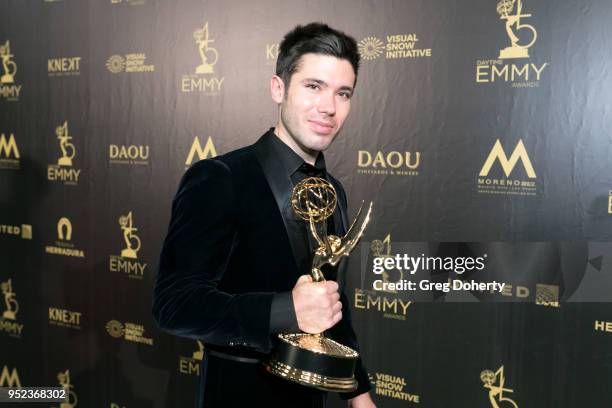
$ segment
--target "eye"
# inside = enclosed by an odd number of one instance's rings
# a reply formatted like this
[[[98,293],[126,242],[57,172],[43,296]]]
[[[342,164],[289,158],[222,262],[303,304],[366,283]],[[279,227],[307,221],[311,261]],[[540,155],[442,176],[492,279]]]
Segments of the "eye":
[[[306,84],[306,87],[310,89],[316,90],[320,89],[320,86],[318,84],[312,83],[308,83],[310,84]]]
[[[347,100],[351,98],[351,96],[352,96],[350,92],[340,92],[339,94],[342,98]]]

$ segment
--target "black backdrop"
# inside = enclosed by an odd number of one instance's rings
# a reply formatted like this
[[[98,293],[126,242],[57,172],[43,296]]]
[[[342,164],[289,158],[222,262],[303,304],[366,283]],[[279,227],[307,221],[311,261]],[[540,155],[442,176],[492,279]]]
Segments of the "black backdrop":
[[[609,407],[612,403],[612,244],[612,146],[610,126],[612,8],[607,0],[521,2],[522,12],[517,22],[518,1],[372,1],[296,2],[108,0],[3,0],[0,4],[0,275],[2,286],[0,333],[0,386],[62,385],[70,388],[72,407],[192,407],[204,345],[158,331],[150,313],[151,293],[160,248],[168,222],[171,199],[182,174],[191,163],[251,143],[277,120],[268,89],[280,38],[296,24],[322,20],[353,35],[359,42],[363,60],[351,114],[340,137],[326,154],[328,166],[346,187],[353,213],[362,199],[376,201],[374,220],[352,259],[345,285],[378,406],[481,407],[498,407]],[[371,257],[397,253],[488,257],[486,273],[464,277],[502,281],[510,285],[504,294],[372,291]],[[394,270],[383,277],[389,282],[410,277],[407,271]],[[420,270],[411,279],[449,279]],[[197,41],[208,47],[201,57]],[[519,38],[513,48],[510,32]]]

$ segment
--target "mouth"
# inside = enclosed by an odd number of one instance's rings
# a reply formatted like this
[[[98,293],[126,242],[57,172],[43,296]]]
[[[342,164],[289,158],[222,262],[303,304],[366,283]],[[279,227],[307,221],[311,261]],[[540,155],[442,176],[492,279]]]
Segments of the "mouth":
[[[326,122],[323,121],[309,120],[310,127],[315,133],[325,135],[331,134],[335,127],[336,126],[332,123]]]

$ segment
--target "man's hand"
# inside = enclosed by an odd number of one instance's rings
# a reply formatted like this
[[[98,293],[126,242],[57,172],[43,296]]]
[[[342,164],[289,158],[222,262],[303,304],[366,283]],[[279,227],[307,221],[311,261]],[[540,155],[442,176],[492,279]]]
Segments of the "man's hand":
[[[364,393],[360,395],[347,401],[347,408],[376,408],[376,406],[371,398],[369,393]]]
[[[338,290],[338,284],[333,281],[313,282],[311,275],[301,275],[292,291],[292,296],[296,315],[299,328],[306,333],[317,334],[322,332],[334,326],[342,317],[340,297]]]

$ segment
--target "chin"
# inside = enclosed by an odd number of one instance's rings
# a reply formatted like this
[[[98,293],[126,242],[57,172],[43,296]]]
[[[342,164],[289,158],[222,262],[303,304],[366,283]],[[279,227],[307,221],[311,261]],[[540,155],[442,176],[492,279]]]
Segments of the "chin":
[[[331,144],[331,140],[326,140],[324,141],[323,141],[311,143],[307,146],[310,150],[317,151],[324,151],[328,149],[328,148]]]

